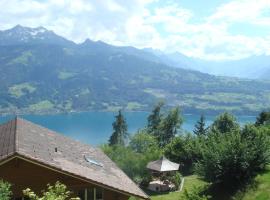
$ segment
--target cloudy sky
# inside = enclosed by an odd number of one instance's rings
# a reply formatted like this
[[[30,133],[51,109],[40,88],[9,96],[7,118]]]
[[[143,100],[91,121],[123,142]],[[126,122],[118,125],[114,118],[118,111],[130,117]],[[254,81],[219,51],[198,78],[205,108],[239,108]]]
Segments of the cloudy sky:
[[[131,45],[139,48],[150,47],[163,50],[168,52],[177,51],[189,56],[212,60],[238,59],[255,55],[270,54],[270,0],[234,0],[230,1],[224,0],[0,0],[0,29],[4,30],[12,27],[18,24],[31,27],[43,26],[63,36],[76,42],[81,42],[88,38],[95,40],[101,40],[114,45]]]

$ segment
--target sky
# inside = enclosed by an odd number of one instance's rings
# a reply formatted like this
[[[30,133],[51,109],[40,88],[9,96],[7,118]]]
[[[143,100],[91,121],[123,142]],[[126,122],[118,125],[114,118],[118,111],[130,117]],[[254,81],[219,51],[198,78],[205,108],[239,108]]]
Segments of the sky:
[[[23,26],[34,27],[42,26],[58,34],[78,43],[82,42],[87,38],[97,41],[101,40],[110,44],[124,46],[133,46],[139,48],[148,48],[159,49],[169,53],[177,51],[191,57],[201,58],[207,60],[235,60],[252,56],[261,55],[270,55],[270,0],[160,0],[0,0],[0,29],[3,30],[11,28],[18,24]]]

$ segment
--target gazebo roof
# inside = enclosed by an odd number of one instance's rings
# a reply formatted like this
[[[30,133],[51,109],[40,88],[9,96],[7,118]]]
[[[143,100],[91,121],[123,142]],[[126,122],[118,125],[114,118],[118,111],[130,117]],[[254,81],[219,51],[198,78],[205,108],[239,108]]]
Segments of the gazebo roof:
[[[179,169],[179,164],[177,163],[172,162],[169,160],[164,156],[162,157],[158,160],[150,162],[147,165],[147,169],[149,169],[155,171],[161,172],[176,171]]]

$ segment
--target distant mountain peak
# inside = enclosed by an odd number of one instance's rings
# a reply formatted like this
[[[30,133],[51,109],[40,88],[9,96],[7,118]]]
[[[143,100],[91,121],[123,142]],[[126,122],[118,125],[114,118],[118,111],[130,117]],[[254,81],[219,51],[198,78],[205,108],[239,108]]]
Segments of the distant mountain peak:
[[[88,38],[86,39],[85,40],[85,41],[80,44],[91,44],[95,42],[93,41]]]
[[[25,27],[21,25],[16,25],[16,26],[10,29],[2,31],[0,31],[0,45],[12,45],[17,44],[15,45],[30,43],[28,44],[35,43],[40,43],[59,44],[68,43],[70,44],[74,42],[72,42],[54,33],[54,32],[47,29],[41,26],[33,28],[27,27]]]
[[[51,32],[49,31],[45,28],[41,26],[35,28],[25,27],[21,25],[17,24],[19,25],[17,25],[14,27],[10,29],[3,31],[6,32],[13,32],[18,33],[29,34],[33,34],[33,32],[38,33]]]
[[[12,28],[10,29],[22,29],[26,27],[24,27],[19,24],[18,24]]]

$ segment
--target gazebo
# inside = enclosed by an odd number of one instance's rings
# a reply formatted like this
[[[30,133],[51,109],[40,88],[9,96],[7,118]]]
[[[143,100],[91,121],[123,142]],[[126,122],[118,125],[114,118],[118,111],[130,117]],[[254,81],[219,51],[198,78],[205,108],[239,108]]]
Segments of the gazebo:
[[[178,171],[179,167],[179,164],[177,163],[172,162],[169,160],[164,156],[163,156],[158,160],[150,162],[147,164],[147,168],[154,176],[158,177],[149,183],[148,189],[154,191],[160,191],[160,192],[164,191],[168,191],[174,187],[174,185],[167,180],[161,180],[161,177],[166,175],[167,173],[175,171]]]

